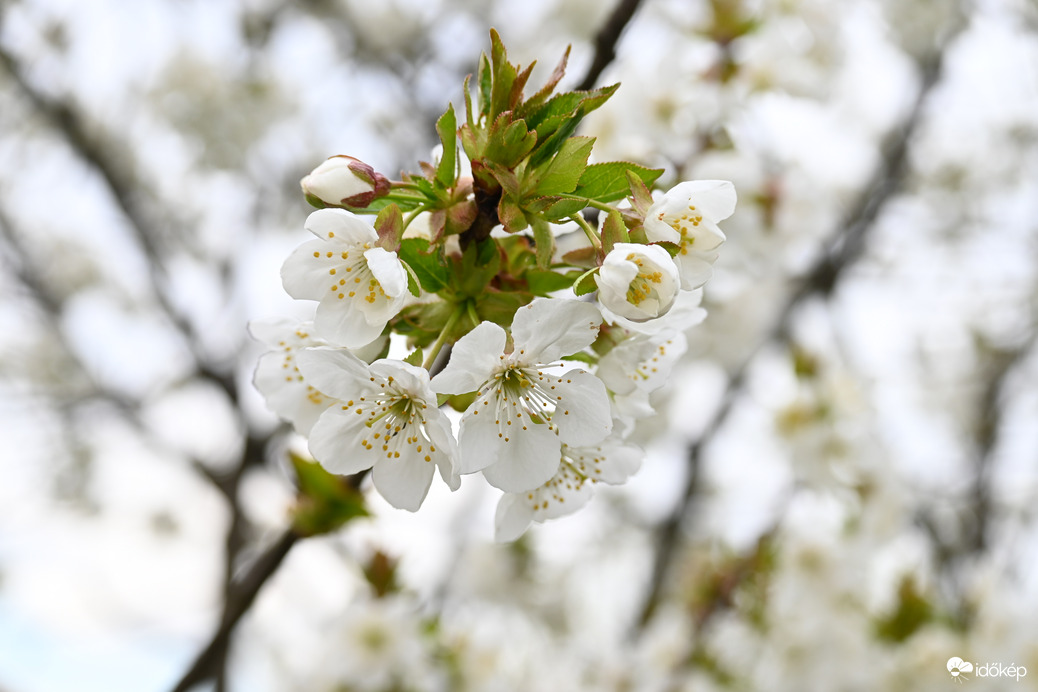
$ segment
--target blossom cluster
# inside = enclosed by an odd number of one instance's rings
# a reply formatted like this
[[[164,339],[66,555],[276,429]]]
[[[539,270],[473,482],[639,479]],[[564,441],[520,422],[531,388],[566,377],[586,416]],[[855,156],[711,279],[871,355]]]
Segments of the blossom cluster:
[[[254,382],[272,409],[307,437],[313,458],[332,474],[370,473],[374,487],[394,507],[415,511],[422,505],[436,471],[453,491],[463,475],[478,474],[503,493],[496,517],[497,538],[511,541],[533,522],[569,514],[587,503],[595,483],[622,484],[640,467],[642,451],[626,439],[637,420],[653,414],[649,396],[665,383],[670,369],[685,348],[684,331],[704,318],[699,299],[725,237],[718,224],[733,213],[737,199],[732,183],[715,180],[683,182],[654,196],[649,187],[663,171],[625,162],[588,163],[595,139],[570,135],[582,116],[605,101],[617,87],[550,95],[565,69],[565,57],[546,86],[524,101],[522,87],[531,71],[508,63],[498,36],[492,33],[493,55],[480,61],[476,110],[466,87],[466,123],[458,127],[452,105],[436,124],[442,142],[434,163],[421,163],[422,172],[393,182],[351,156],[333,156],[302,180],[303,193],[318,208],[304,224],[314,237],[293,251],[280,270],[284,288],[293,298],[317,302],[312,322],[296,324],[284,320],[253,323],[252,334],[274,350],[260,359]],[[461,413],[456,434],[450,416],[441,407]],[[403,343],[405,358],[389,357]]]

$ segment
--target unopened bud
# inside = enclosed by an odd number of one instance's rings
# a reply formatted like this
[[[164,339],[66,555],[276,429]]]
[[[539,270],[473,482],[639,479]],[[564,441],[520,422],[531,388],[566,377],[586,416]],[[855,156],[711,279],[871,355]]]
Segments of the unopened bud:
[[[309,203],[317,207],[340,207],[359,209],[369,206],[374,200],[387,194],[390,188],[389,181],[367,164],[351,156],[337,155],[326,160],[301,180],[301,188]]]

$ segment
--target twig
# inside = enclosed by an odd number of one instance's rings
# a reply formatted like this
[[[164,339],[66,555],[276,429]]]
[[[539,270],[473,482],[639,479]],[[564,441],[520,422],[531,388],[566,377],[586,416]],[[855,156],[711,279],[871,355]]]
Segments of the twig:
[[[592,62],[587,71],[584,78],[576,88],[580,90],[589,90],[593,88],[604,70],[616,57],[616,46],[623,31],[630,22],[641,3],[641,0],[620,0],[606,22],[597,33],[594,41],[595,50]]]
[[[688,449],[688,475],[681,499],[675,509],[657,529],[653,570],[644,602],[638,618],[639,629],[646,626],[657,608],[663,592],[663,586],[679,546],[683,526],[698,493],[702,452],[724,425],[745,385],[748,368],[765,345],[774,341],[788,341],[794,312],[811,295],[829,296],[843,274],[861,256],[868,235],[880,212],[902,186],[908,164],[907,155],[910,141],[918,128],[926,100],[940,77],[943,58],[943,51],[921,65],[922,80],[915,102],[907,117],[886,141],[881,162],[855,205],[847,212],[845,219],[831,236],[834,240],[808,273],[799,281],[787,299],[770,330],[733,372],[723,399],[702,434]]]

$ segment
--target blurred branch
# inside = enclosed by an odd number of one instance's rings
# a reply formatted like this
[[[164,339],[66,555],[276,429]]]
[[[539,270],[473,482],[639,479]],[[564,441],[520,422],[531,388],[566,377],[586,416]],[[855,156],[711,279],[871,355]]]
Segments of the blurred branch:
[[[581,90],[588,90],[592,89],[603,71],[616,57],[616,46],[623,31],[630,22],[641,3],[641,0],[619,0],[617,5],[605,23],[596,34],[594,42],[595,48],[594,56],[586,74],[576,89]]]
[[[58,132],[77,155],[101,177],[117,206],[127,220],[151,268],[149,273],[155,298],[162,311],[182,335],[195,359],[198,375],[220,387],[235,403],[238,399],[236,385],[232,374],[222,373],[212,366],[201,351],[197,333],[190,321],[174,307],[161,283],[167,276],[159,242],[162,219],[170,219],[171,213],[154,214],[142,200],[140,186],[129,167],[122,164],[111,152],[116,149],[112,138],[93,133],[80,113],[67,103],[47,96],[26,79],[19,61],[5,48],[0,45],[0,62],[12,78],[21,93],[41,116]]]
[[[843,274],[861,257],[869,233],[881,211],[902,186],[907,170],[909,145],[918,128],[927,99],[940,78],[943,62],[943,50],[920,65],[921,83],[915,102],[906,117],[883,143],[881,161],[855,204],[848,210],[826,249],[814,265],[795,285],[771,327],[757,345],[733,371],[724,395],[704,431],[688,448],[688,474],[680,501],[674,510],[656,530],[654,562],[647,593],[638,620],[638,627],[643,628],[651,619],[662,597],[663,587],[680,545],[684,525],[699,492],[703,451],[725,425],[735,403],[745,388],[748,369],[762,348],[773,341],[789,341],[793,314],[805,300],[813,296],[829,297]]]

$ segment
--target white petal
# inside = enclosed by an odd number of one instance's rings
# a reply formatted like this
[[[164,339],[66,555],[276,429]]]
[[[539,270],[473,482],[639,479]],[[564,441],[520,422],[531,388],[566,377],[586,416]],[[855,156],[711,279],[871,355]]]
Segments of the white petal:
[[[331,266],[325,256],[327,252],[341,252],[341,245],[337,244],[331,245],[327,242],[319,240],[312,240],[304,243],[295,249],[284,262],[280,272],[285,291],[295,299],[321,300],[328,294],[331,281],[328,273]]]
[[[365,363],[345,349],[324,348],[302,350],[297,357],[298,365],[306,381],[312,384],[322,392],[343,400],[357,399],[371,389],[369,369]]]
[[[375,247],[364,252],[364,256],[373,275],[387,295],[393,298],[403,296],[407,291],[407,273],[395,252],[389,252],[380,247]]]
[[[307,435],[318,418],[329,406],[337,402],[333,397],[324,396],[305,381],[301,380],[291,367],[287,370],[283,367],[286,363],[293,364],[293,357],[282,352],[270,352],[260,357],[253,380],[255,386],[265,398],[268,408],[280,417],[289,421],[300,434]]]
[[[304,227],[320,239],[336,239],[350,245],[360,245],[377,242],[378,238],[377,232],[372,225],[351,212],[341,209],[321,209],[310,214],[305,222]]]
[[[461,394],[477,390],[501,365],[506,339],[505,331],[499,326],[490,322],[484,322],[460,339],[453,347],[450,359],[444,370],[432,379],[432,388],[435,392],[447,394]]]
[[[705,218],[715,222],[725,219],[733,214],[737,204],[737,195],[734,185],[729,181],[711,180],[682,182],[666,194],[674,193],[686,198],[702,213]]]
[[[319,303],[315,316],[315,326],[318,332],[329,341],[350,348],[358,348],[367,344],[379,337],[387,324],[389,316],[380,322],[372,323],[360,305],[366,304],[362,299],[352,300],[339,300],[334,295],[326,298]]]
[[[685,254],[677,254],[676,259],[681,271],[681,287],[686,290],[693,290],[702,286],[711,278],[713,271],[713,263],[717,257],[717,253],[702,253],[689,251]]]
[[[573,300],[538,298],[528,305],[520,308],[516,312],[511,329],[516,351],[526,350],[519,362],[535,364],[551,363],[562,357],[578,352],[590,345],[596,339],[602,320],[598,309],[590,303]]]
[[[506,493],[501,497],[495,513],[495,542],[508,542],[516,540],[524,533],[531,523],[533,516],[533,511],[530,503],[525,501],[524,496]]]
[[[299,321],[283,318],[267,318],[254,320],[248,323],[248,331],[253,338],[269,347],[279,349],[283,347],[287,335],[293,335],[296,329],[303,325]]]
[[[519,492],[531,490],[548,481],[557,471],[561,458],[559,437],[545,424],[527,426],[527,430],[520,429],[507,433],[501,432],[502,437],[498,437],[496,432],[490,443],[497,447],[496,462],[483,469],[483,475],[491,485],[507,492]],[[466,431],[463,427],[461,434],[461,453],[464,461],[466,450]],[[468,452],[473,453],[470,444]]]
[[[494,418],[494,392],[490,392],[477,398],[468,408],[462,418],[459,434],[457,472],[463,475],[479,471],[497,462],[499,448],[502,438],[498,437],[499,427]]]
[[[435,464],[423,461],[421,457],[401,456],[400,458],[379,460],[372,469],[372,480],[379,493],[394,507],[414,512],[418,510],[427,494],[432,480]]]
[[[592,495],[592,484],[585,479],[578,476],[568,464],[562,464],[553,478],[542,487],[532,493],[534,506],[534,520],[542,522],[546,520],[565,516],[575,512],[587,504]]]
[[[583,446],[597,443],[606,437],[612,429],[612,420],[610,413],[609,399],[603,382],[592,374],[581,370],[572,370],[565,373],[559,378],[556,391],[559,398],[552,421],[558,428],[560,441],[571,446]]]
[[[361,440],[366,440],[371,431],[365,424],[367,416],[356,414],[352,409],[344,410],[339,406],[334,406],[323,413],[311,431],[309,441],[310,452],[321,465],[330,472],[340,474],[354,474],[369,468],[378,460],[378,452],[363,445]]]
[[[594,469],[588,475],[594,478],[598,481],[613,485],[625,483],[640,467],[645,455],[644,451],[635,445],[621,443],[614,437],[610,437],[607,441],[598,447],[597,452],[594,456],[600,460],[598,464],[594,464]],[[582,449],[574,450],[574,454],[580,454],[586,451],[593,451]]]

